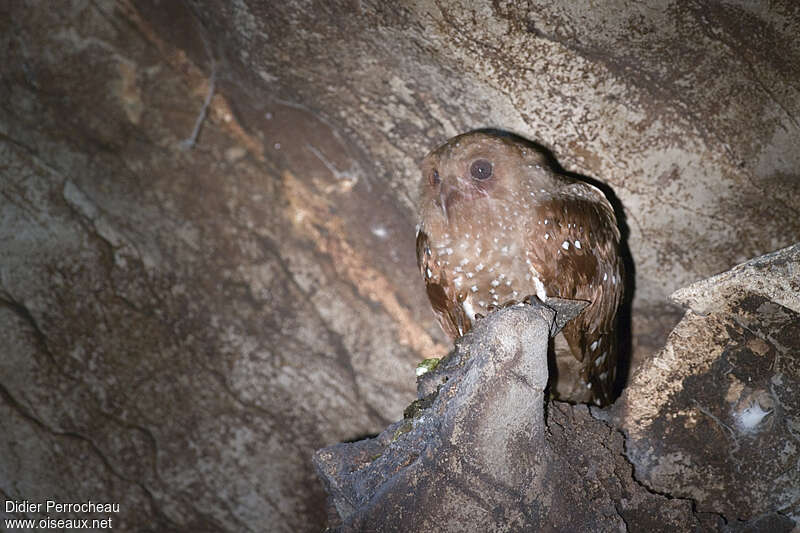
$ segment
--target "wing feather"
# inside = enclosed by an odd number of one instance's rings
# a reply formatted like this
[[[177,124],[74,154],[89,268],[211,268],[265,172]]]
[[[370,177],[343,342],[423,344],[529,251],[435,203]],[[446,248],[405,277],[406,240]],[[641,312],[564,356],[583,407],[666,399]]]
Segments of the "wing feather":
[[[417,236],[416,245],[417,263],[426,286],[427,295],[437,319],[445,333],[454,339],[466,333],[471,328],[471,323],[464,310],[458,303],[458,297],[455,289],[447,278],[446,273],[441,267],[436,255],[430,246],[428,236],[424,229],[420,229]]]
[[[590,304],[583,313],[564,327],[563,333],[573,355],[581,364],[581,379],[592,386],[592,395],[603,405],[612,399],[617,354],[616,311],[622,300],[622,265],[619,259],[619,233],[611,205],[599,190],[589,184],[573,183],[563,189],[561,194],[539,206],[537,212],[540,219],[531,232],[527,258],[539,275],[548,296],[589,300]],[[549,238],[542,237],[546,231]]]

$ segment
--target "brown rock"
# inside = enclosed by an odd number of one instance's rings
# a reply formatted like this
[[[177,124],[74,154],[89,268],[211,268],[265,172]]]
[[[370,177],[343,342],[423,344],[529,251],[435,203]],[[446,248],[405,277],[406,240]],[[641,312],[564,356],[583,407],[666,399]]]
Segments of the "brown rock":
[[[800,386],[800,244],[753,260],[724,273],[676,292],[673,298],[690,309],[670,335],[666,347],[641,367],[612,411],[626,435],[626,453],[634,464],[637,479],[656,491],[695,500],[698,510],[719,513],[732,520],[748,520],[771,512],[800,520],[800,501]]]
[[[549,146],[566,169],[608,182],[627,215],[628,242],[636,268],[633,345],[640,357],[659,347],[678,317],[666,298],[674,289],[796,240],[800,226],[797,80],[800,76],[800,19],[792,1],[698,6],[682,3],[610,6],[437,3],[297,2],[9,1],[0,3],[0,467],[0,489],[8,499],[121,502],[120,530],[248,531],[268,523],[276,531],[318,531],[325,521],[324,494],[309,459],[319,447],[380,431],[413,398],[415,362],[446,353],[415,271],[413,198],[417,162],[430,148],[454,134],[485,126],[503,127]]]
[[[428,406],[418,406],[402,421],[391,425],[377,438],[337,445],[316,452],[315,463],[330,495],[332,524],[340,531],[620,531],[687,531],[701,527],[688,500],[670,499],[647,491],[633,479],[631,465],[624,459],[622,436],[607,425],[591,417],[587,408],[555,402],[545,405],[543,393],[548,381],[548,339],[558,331],[553,327],[554,313],[542,305],[505,308],[479,321],[473,331],[458,340],[455,350],[429,373],[428,383],[439,382],[438,389],[424,397],[427,390],[421,388],[420,399]],[[705,517],[708,524],[718,525],[714,517]]]

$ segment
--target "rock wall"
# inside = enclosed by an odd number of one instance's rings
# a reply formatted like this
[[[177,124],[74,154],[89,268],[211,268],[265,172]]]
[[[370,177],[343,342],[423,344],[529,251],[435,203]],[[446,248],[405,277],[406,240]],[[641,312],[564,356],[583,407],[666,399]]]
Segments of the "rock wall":
[[[760,280],[775,279],[795,293],[784,295],[794,302],[800,277],[791,271],[799,264],[798,245],[682,291],[679,301],[694,300],[695,306],[674,330],[665,349],[643,365],[623,397],[609,410],[545,400],[548,381],[548,338],[560,329],[552,324],[564,315],[566,301],[535,303],[502,309],[479,321],[474,330],[456,341],[455,349],[418,378],[418,399],[404,412],[404,419],[387,427],[378,437],[326,447],[315,454],[315,464],[330,496],[329,523],[334,531],[698,531],[788,533],[800,524],[800,504],[797,435],[800,407],[793,392],[799,385],[797,348],[800,344],[800,317],[766,298],[753,305]],[[727,287],[748,294],[743,299],[716,296],[707,317],[696,317],[697,301]]]
[[[440,531],[463,532],[504,531],[686,531],[701,527],[701,520],[693,514],[690,502],[648,492],[632,478],[632,469],[623,456],[623,438],[609,426],[592,418],[587,407],[544,401],[548,379],[548,339],[560,329],[552,326],[557,314],[540,303],[505,308],[479,321],[474,330],[458,340],[453,351],[420,379],[419,399],[406,411],[404,420],[391,425],[376,438],[332,446],[316,452],[315,462],[331,498],[331,525],[338,531]],[[702,516],[706,528],[715,526],[718,516]]]
[[[666,296],[676,288],[797,240],[800,231],[798,171],[800,16],[794,2],[699,4],[681,2],[619,3],[601,8],[591,3],[414,2],[403,4],[361,2],[172,2],[117,0],[46,2],[11,0],[0,6],[0,405],[0,491],[7,500],[114,501],[122,503],[116,522],[122,530],[243,531],[271,523],[277,531],[319,530],[325,520],[324,493],[309,462],[315,448],[379,431],[413,398],[415,361],[448,350],[426,306],[413,259],[415,165],[430,148],[456,133],[487,125],[507,129],[547,145],[566,169],[609,183],[623,213],[635,276],[632,347],[640,360],[657,349],[682,313]],[[38,513],[7,512],[3,515],[40,517]]]
[[[724,273],[675,292],[672,299],[689,309],[670,335],[666,347],[643,364],[611,411],[613,421],[626,434],[626,454],[634,465],[638,479],[652,490],[694,500],[699,511],[719,512],[733,521],[750,519],[776,511],[800,523],[800,396],[800,260],[800,244],[753,260]]]

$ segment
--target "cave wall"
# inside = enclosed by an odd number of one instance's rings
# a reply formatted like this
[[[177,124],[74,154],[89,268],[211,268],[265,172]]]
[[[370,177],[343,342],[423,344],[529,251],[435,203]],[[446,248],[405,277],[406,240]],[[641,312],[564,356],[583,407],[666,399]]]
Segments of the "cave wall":
[[[800,187],[797,182],[798,90],[800,51],[792,39],[800,24],[799,8],[791,3],[729,2],[710,6],[683,2],[621,2],[599,8],[588,2],[420,2],[391,7],[369,2],[286,3],[279,7],[260,2],[229,3],[223,6],[197,2],[191,6],[212,37],[217,36],[242,97],[233,100],[277,115],[283,103],[323,119],[346,139],[353,162],[341,162],[340,170],[356,169],[361,180],[385,183],[405,217],[413,216],[419,159],[430,149],[455,134],[481,127],[504,128],[546,145],[566,169],[608,183],[619,200],[635,268],[635,305],[641,333],[653,329],[654,338],[637,334],[635,341],[647,353],[661,346],[664,334],[680,315],[664,303],[673,290],[751,258],[795,242],[800,234]],[[251,128],[264,132],[267,147],[287,139],[280,130],[264,129],[258,113],[249,108],[240,115],[257,121]],[[296,160],[308,159],[314,153],[304,152]]]
[[[590,2],[408,2],[400,6],[375,2],[198,2],[120,1],[11,2],[0,5],[0,386],[0,491],[5,499],[121,501],[120,527],[207,531],[254,529],[266,520],[281,531],[318,530],[324,522],[324,493],[310,466],[311,453],[324,445],[379,431],[413,398],[415,361],[447,350],[424,299],[413,258],[417,164],[427,151],[452,135],[478,127],[500,127],[545,144],[566,169],[606,182],[619,199],[635,269],[633,345],[640,359],[659,347],[682,311],[666,299],[674,289],[795,241],[800,233],[799,151],[800,8],[792,2],[650,3],[619,2],[599,8]],[[207,112],[196,140],[188,143],[209,95]]]

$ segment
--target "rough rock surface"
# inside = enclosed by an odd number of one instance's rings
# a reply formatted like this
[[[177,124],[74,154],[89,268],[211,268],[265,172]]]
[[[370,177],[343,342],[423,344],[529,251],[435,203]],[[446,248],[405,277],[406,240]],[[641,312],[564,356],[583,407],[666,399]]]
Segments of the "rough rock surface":
[[[624,212],[636,277],[632,344],[641,356],[657,349],[682,313],[666,298],[674,289],[795,241],[800,229],[799,160],[800,15],[795,1],[702,3],[690,2],[466,2],[238,1],[74,0],[64,2],[0,1],[0,492],[7,499],[121,501],[120,530],[249,531],[269,522],[275,531],[318,531],[324,522],[324,492],[309,461],[315,448],[377,432],[398,416],[413,395],[415,362],[447,352],[425,300],[413,259],[415,164],[432,146],[457,133],[485,126],[503,127],[549,146],[565,168],[610,183]]]
[[[622,398],[609,411],[544,401],[547,373],[548,330],[553,335],[553,313],[543,307],[514,307],[489,315],[469,334],[458,340],[454,351],[418,379],[418,400],[408,407],[404,420],[391,425],[377,437],[318,450],[314,460],[330,495],[329,521],[338,531],[691,531],[790,532],[800,525],[800,395],[800,304],[800,244],[749,262],[675,293],[674,300],[691,307],[661,353],[640,368]]]
[[[626,434],[626,454],[635,466],[637,479],[656,491],[695,500],[698,510],[720,513],[732,520],[749,520],[770,512],[780,513],[800,523],[800,244],[752,260],[724,273],[675,292],[674,300],[690,309],[670,335],[666,347],[642,366],[612,410],[612,419]]]
[[[636,270],[636,313],[644,330],[654,329],[653,350],[663,346],[663,336],[681,315],[669,312],[668,296],[676,289],[793,242],[800,233],[800,152],[795,149],[800,138],[800,11],[795,1],[755,2],[744,0],[720,3],[673,1],[622,2],[601,6],[589,0],[570,2],[543,0],[525,2],[419,1],[400,4],[343,1],[266,3],[255,0],[224,3],[197,3],[194,9],[212,37],[218,37],[238,92],[233,93],[251,129],[263,129],[263,113],[284,114],[284,101],[323,119],[348,139],[347,153],[358,154],[359,179],[386,185],[403,208],[411,209],[418,176],[416,164],[428,150],[454,135],[480,127],[501,127],[548,146],[566,169],[609,183],[624,211],[628,239]],[[151,21],[166,32],[172,21],[151,8]],[[265,130],[265,142],[286,144],[281,129]],[[635,345],[650,341],[636,336]]]
[[[649,492],[634,481],[630,464],[624,459],[622,436],[604,423],[592,418],[587,408],[549,402],[546,425],[544,392],[548,379],[548,344],[554,313],[543,306],[506,308],[480,321],[473,331],[458,341],[455,350],[426,376],[441,385],[408,410],[406,419],[391,425],[377,438],[329,447],[318,451],[314,459],[330,494],[332,523],[341,531],[626,531],[686,531],[701,527],[688,500],[669,499]],[[707,526],[717,525],[716,517],[707,516]]]

